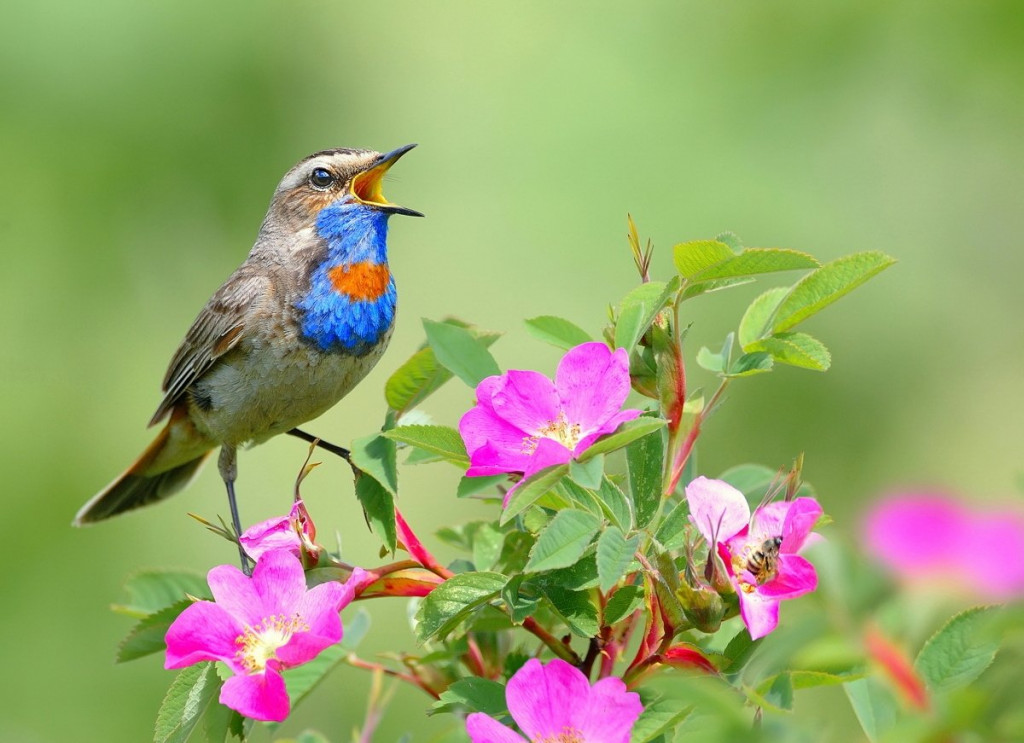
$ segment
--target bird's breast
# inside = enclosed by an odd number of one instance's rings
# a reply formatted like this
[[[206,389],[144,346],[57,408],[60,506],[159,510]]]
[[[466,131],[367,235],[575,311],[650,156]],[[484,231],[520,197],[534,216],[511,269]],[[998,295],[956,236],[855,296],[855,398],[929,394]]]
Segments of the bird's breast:
[[[333,265],[322,265],[313,272],[308,291],[295,305],[299,318],[300,333],[303,339],[325,352],[335,351],[358,356],[368,353],[383,340],[392,328],[397,300],[395,284],[386,263],[360,261]]]

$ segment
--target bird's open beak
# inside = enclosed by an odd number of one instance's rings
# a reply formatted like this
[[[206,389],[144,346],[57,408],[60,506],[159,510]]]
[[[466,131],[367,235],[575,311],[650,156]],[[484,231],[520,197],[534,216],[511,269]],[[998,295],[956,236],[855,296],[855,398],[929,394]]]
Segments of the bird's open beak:
[[[397,160],[416,145],[410,144],[381,155],[371,167],[353,177],[351,183],[351,191],[354,197],[360,202],[386,212],[411,216],[421,217],[425,216],[420,212],[393,204],[387,201],[383,194],[382,183],[384,175]]]

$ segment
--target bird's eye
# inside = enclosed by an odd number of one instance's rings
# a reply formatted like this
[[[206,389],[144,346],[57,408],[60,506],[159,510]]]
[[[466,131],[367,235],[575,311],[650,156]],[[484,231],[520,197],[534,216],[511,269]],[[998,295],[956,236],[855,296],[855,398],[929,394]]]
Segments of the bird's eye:
[[[330,187],[335,181],[335,177],[327,170],[323,168],[317,168],[312,171],[309,180],[312,186],[319,189],[325,189]]]

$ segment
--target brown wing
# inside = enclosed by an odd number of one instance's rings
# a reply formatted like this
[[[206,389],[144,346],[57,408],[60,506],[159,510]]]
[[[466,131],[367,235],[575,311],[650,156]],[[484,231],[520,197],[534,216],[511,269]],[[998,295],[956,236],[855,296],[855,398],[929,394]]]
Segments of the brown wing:
[[[150,422],[151,426],[161,420],[181,397],[190,385],[211,367],[215,361],[236,346],[243,334],[250,311],[271,289],[271,281],[264,275],[258,275],[243,264],[211,298],[191,326],[171,362],[163,382],[164,397]]]

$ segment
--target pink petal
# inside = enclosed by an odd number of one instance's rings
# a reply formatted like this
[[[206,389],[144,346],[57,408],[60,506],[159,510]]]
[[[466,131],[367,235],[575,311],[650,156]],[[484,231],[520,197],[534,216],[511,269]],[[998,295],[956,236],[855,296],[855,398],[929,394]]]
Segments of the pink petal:
[[[544,667],[538,659],[529,659],[510,680],[506,689],[508,708],[516,722],[529,739],[553,737],[572,723],[572,712],[575,705],[589,693],[589,684],[583,673],[561,659],[553,659]]]
[[[1005,601],[1024,596],[1024,516],[1010,511],[990,516],[982,515],[975,518],[973,533],[965,538],[962,549],[961,570],[967,574],[976,592],[987,599],[998,601]]]
[[[277,549],[291,550],[297,557],[300,553],[301,545],[299,537],[293,526],[292,516],[285,516],[265,520],[245,530],[240,537],[240,541],[247,554],[256,561],[265,553]]]
[[[495,414],[522,431],[532,434],[538,434],[541,430],[558,421],[561,413],[558,394],[553,383],[546,376],[534,371],[511,370],[506,372],[504,385],[495,391],[491,398]]]
[[[593,431],[600,428],[621,409],[630,391],[629,362],[625,349],[618,349],[613,353],[606,344],[599,342],[589,342],[577,346],[566,353],[560,361],[556,374],[556,385],[563,409],[569,422],[579,424],[584,431]]]
[[[252,584],[263,608],[262,618],[274,614],[290,615],[295,612],[295,607],[306,593],[306,585],[304,571],[300,559],[288,551],[273,551],[265,554],[257,561],[252,577]]]
[[[970,532],[973,522],[970,513],[945,498],[929,496],[913,496],[894,499],[879,506],[870,514],[867,529],[867,539],[869,546],[883,561],[900,573],[917,573],[940,572],[956,566],[959,559],[960,541]]]
[[[583,734],[584,740],[596,743],[629,743],[631,731],[643,708],[639,695],[633,692],[628,692],[625,684],[620,678],[608,677],[597,682],[590,688],[588,700],[574,709],[572,726]]]
[[[199,601],[189,606],[172,622],[165,637],[167,647],[164,667],[168,669],[182,668],[205,660],[218,660],[227,662],[234,667],[239,667],[235,658],[238,648],[235,640],[245,631],[240,623],[220,606],[210,601]]]
[[[781,534],[784,539],[779,551],[785,553],[794,553],[802,549],[812,532],[811,531],[823,513],[822,509],[816,500],[806,497],[800,497],[791,502],[785,517]]]
[[[755,509],[751,519],[750,540],[760,543],[768,539],[783,535],[784,522],[791,504],[783,501],[773,501]]]
[[[572,453],[562,444],[552,439],[542,437],[538,441],[537,446],[532,455],[524,472],[524,478],[550,466],[567,463],[572,457]]]
[[[778,558],[778,573],[774,579],[756,588],[760,594],[777,599],[787,599],[796,597],[815,590],[817,586],[817,577],[815,569],[811,563],[799,555],[782,553]]]
[[[741,616],[752,639],[755,640],[768,634],[775,629],[778,623],[779,604],[778,600],[764,596],[757,592],[747,593],[739,589],[737,593],[739,599]]]
[[[732,538],[747,526],[750,516],[749,505],[741,492],[724,481],[711,479],[701,476],[692,481],[685,489],[687,500],[689,504],[691,521],[710,544],[715,535],[721,543]]]
[[[504,385],[505,375],[494,375],[485,378],[478,384],[475,391],[477,404],[486,411],[493,412],[492,398],[495,392]]]
[[[290,708],[290,703],[283,679],[275,670],[268,668],[265,673],[246,675],[235,675],[224,682],[219,698],[221,703],[247,717],[258,720],[280,722],[287,718]]]
[[[592,433],[583,437],[574,449],[573,456],[577,457],[599,438],[613,432],[623,423],[635,419],[641,415],[644,411],[637,409],[627,409],[619,413],[614,416]]]
[[[235,565],[221,565],[213,568],[208,572],[207,581],[218,606],[219,606],[241,624],[253,626],[259,623],[266,615],[262,602],[253,585],[252,579],[248,577]]]
[[[471,743],[524,743],[524,739],[516,733],[485,714],[477,712],[469,715],[466,720],[466,730],[470,738]]]
[[[502,472],[523,471],[529,458],[528,449],[526,445],[529,435],[493,413],[478,406],[467,411],[460,420],[459,429],[474,467],[481,466],[500,467]]]

